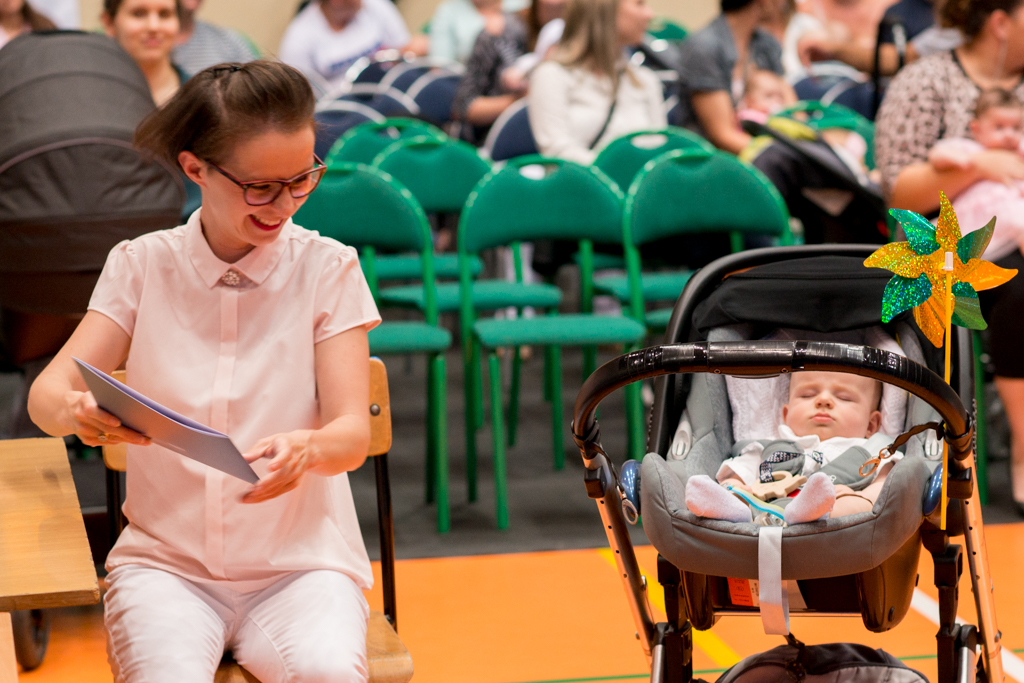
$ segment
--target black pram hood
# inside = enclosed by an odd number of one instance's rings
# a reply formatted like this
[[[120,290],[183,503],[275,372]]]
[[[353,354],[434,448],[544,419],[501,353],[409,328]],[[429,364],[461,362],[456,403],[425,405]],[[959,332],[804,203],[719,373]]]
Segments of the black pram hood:
[[[119,241],[178,224],[185,191],[177,172],[166,165],[145,160],[131,145],[134,128],[155,108],[146,81],[135,63],[116,43],[103,35],[61,31],[26,34],[11,41],[0,53],[0,273],[82,273],[101,270],[110,249]]]

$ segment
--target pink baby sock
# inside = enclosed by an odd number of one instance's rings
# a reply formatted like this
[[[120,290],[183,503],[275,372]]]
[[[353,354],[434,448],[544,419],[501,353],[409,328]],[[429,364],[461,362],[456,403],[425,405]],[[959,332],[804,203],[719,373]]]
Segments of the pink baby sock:
[[[685,490],[685,498],[688,509],[697,516],[740,523],[752,521],[752,514],[750,509],[747,505],[710,477],[706,475],[696,475],[688,479]]]
[[[791,525],[825,519],[833,509],[836,499],[835,489],[830,477],[821,471],[811,475],[799,493],[784,509],[784,518],[787,525]]]

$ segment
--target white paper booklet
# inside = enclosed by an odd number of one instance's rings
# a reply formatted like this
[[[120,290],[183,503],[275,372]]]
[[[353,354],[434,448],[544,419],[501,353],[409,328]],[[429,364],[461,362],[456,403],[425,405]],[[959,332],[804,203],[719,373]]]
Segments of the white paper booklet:
[[[74,359],[86,384],[101,408],[119,419],[123,425],[150,438],[155,443],[196,461],[253,484],[258,482],[259,478],[228,436],[181,415],[153,401],[101,371],[78,359]]]

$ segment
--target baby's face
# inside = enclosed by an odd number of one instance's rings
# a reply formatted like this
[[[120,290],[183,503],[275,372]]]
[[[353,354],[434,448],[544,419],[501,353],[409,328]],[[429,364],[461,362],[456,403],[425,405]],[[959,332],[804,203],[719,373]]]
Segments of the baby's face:
[[[746,107],[766,114],[773,115],[785,107],[787,103],[787,95],[784,83],[780,80],[760,75],[752,79],[744,96],[744,102]]]
[[[986,111],[978,118],[971,122],[971,131],[976,141],[987,149],[1001,149],[1016,151],[1020,147],[1024,128],[1024,109],[1013,107],[992,107]]]
[[[798,372],[791,375],[789,401],[783,408],[783,421],[798,436],[816,435],[823,440],[834,437],[867,438],[879,429],[881,414],[877,409],[881,393],[881,385],[878,381],[852,374],[823,372]]]

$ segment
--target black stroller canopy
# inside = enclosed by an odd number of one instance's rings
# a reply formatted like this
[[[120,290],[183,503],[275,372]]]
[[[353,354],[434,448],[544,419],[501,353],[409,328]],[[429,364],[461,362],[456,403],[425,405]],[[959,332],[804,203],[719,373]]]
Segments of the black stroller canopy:
[[[78,273],[101,270],[108,251],[119,241],[178,224],[185,193],[177,172],[161,164],[145,160],[130,144],[135,128],[154,106],[146,81],[135,63],[115,42],[104,36],[77,32],[43,32],[23,35],[11,41],[0,53],[0,273]]]

